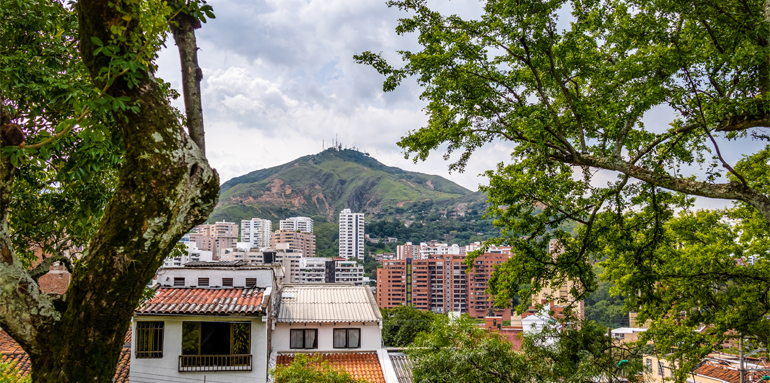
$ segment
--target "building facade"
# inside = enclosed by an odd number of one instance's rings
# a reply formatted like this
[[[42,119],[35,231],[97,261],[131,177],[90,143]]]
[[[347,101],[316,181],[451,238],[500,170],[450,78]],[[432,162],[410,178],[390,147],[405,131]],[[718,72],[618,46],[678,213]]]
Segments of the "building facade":
[[[238,239],[238,227],[235,223],[229,222],[217,222],[214,224],[204,224],[196,226],[188,236],[189,238],[188,245],[194,245],[199,251],[210,251],[213,255],[213,260],[217,262],[219,255],[223,249],[235,247]]]
[[[314,257],[316,249],[316,238],[314,234],[306,232],[298,232],[294,230],[285,230],[281,229],[274,232],[271,237],[270,244],[270,248],[276,248],[280,244],[289,244],[291,249],[301,250],[304,257]]]
[[[314,224],[312,219],[308,217],[292,217],[285,220],[279,220],[279,229],[282,230],[296,231],[308,233],[313,233],[313,228]]]
[[[339,216],[339,256],[348,259],[355,259],[364,260],[364,213],[352,213],[350,209],[344,209]]]
[[[241,242],[245,242],[249,244],[251,248],[265,248],[270,247],[270,242],[272,227],[272,223],[270,220],[257,218],[253,218],[250,220],[241,220]],[[236,247],[235,244],[230,247]]]

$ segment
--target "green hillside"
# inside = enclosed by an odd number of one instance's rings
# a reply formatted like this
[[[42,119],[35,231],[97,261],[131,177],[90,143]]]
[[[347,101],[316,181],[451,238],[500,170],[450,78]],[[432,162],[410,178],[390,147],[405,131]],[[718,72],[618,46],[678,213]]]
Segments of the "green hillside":
[[[237,221],[254,217],[281,219],[294,215],[315,216],[334,222],[340,210],[348,208],[377,219],[394,216],[418,209],[428,201],[442,208],[446,215],[454,211],[462,212],[467,206],[485,202],[486,196],[480,193],[475,193],[439,176],[406,171],[385,165],[364,153],[349,149],[339,150],[332,148],[317,154],[302,157],[283,165],[255,171],[228,181],[221,186],[220,202],[209,220],[220,220]]]

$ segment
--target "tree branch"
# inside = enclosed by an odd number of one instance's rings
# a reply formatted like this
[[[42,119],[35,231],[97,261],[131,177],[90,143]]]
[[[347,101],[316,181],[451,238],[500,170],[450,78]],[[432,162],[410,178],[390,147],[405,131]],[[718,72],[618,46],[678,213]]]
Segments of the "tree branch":
[[[616,171],[646,182],[652,185],[687,194],[711,198],[739,200],[747,203],[755,208],[770,222],[770,198],[738,182],[715,184],[670,176],[666,173],[656,172],[629,163],[616,158],[612,158],[584,155],[565,156],[554,153],[550,157],[558,161],[578,166],[587,166]]]
[[[182,69],[182,80],[188,132],[193,141],[198,145],[205,154],[205,140],[201,98],[200,83],[203,77],[201,69],[198,65],[197,51],[198,49],[194,30],[200,28],[200,22],[192,16],[184,12],[179,12],[171,21],[171,29],[179,52]]]
[[[33,269],[28,272],[30,276],[36,283],[40,277],[48,273],[52,264],[55,262],[61,262],[70,273],[72,273],[72,265],[70,259],[61,254],[57,254],[44,259],[40,264]]]

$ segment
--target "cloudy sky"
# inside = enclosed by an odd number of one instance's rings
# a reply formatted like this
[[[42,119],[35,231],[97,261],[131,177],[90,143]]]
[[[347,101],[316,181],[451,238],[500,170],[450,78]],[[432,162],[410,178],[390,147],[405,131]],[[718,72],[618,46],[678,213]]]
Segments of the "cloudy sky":
[[[398,62],[397,50],[418,50],[415,36],[398,36],[394,30],[398,19],[408,14],[386,7],[384,0],[209,0],[217,16],[198,30],[199,59],[204,75],[202,87],[208,158],[219,173],[222,181],[259,169],[282,164],[301,156],[320,152],[323,140],[327,143],[336,136],[346,146],[356,146],[385,164],[409,170],[444,176],[473,191],[486,180],[478,174],[509,158],[510,149],[505,143],[495,143],[476,153],[465,172],[449,174],[441,153],[434,154],[427,162],[415,163],[405,159],[396,142],[409,131],[423,126],[427,119],[421,109],[425,105],[419,98],[420,88],[412,81],[408,81],[395,92],[383,93],[381,76],[372,68],[354,63],[352,56],[363,51],[383,52],[392,62]],[[159,75],[181,91],[181,77],[178,54],[172,39],[159,58]],[[443,12],[476,18],[481,12],[482,4],[477,0],[435,0],[433,6]],[[665,121],[669,117],[667,111],[661,110],[645,119]],[[717,206],[723,204],[704,201],[701,206]],[[177,106],[184,109],[179,99]]]

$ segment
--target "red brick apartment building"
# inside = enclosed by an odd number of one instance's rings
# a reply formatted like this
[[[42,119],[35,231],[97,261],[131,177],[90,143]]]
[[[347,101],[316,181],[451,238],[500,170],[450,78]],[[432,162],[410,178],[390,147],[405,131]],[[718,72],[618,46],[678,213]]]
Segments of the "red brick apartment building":
[[[489,300],[489,295],[483,293],[495,265],[502,263],[509,258],[509,254],[489,253],[477,257],[472,274],[466,273],[467,267],[463,262],[465,257],[461,255],[443,255],[428,259],[416,259],[410,258],[394,260],[383,260],[383,267],[377,270],[377,301],[380,308],[391,308],[401,305],[409,305],[419,309],[433,311],[438,313],[455,312],[467,313],[473,317],[480,318],[486,316],[492,304]],[[502,313],[498,309],[495,313]]]

